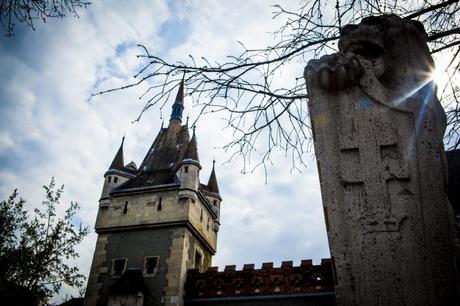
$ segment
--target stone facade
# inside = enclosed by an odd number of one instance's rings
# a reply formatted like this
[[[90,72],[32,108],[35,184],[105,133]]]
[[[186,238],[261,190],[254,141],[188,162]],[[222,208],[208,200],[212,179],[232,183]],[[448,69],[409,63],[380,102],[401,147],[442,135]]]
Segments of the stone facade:
[[[350,25],[343,28],[339,42],[339,53],[322,57],[319,61],[310,61],[305,71],[309,100],[309,104],[329,242],[334,261],[337,280],[337,301],[339,305],[457,305],[454,247],[453,216],[446,195],[446,166],[442,140],[446,124],[445,114],[436,96],[436,88],[429,76],[435,67],[426,44],[426,34],[421,23],[390,16],[364,18],[359,25]]]

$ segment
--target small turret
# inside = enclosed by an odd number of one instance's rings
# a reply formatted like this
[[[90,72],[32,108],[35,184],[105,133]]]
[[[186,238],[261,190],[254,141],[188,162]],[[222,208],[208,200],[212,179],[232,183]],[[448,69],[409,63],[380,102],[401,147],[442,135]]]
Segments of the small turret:
[[[101,196],[100,201],[99,200],[101,206],[108,205],[110,204],[110,197],[109,195],[112,190],[128,180],[130,178],[134,176],[135,169],[135,165],[132,161],[126,168],[124,165],[123,146],[125,137],[123,137],[121,144],[109,168],[104,175],[104,179],[105,179]]]
[[[181,183],[179,193],[179,198],[191,198],[194,202],[198,199],[199,177],[199,172],[202,168],[199,161],[196,136],[194,126],[192,137],[185,152],[183,159],[179,166],[178,173],[177,173]]]
[[[215,171],[215,160],[213,160],[213,168],[207,185],[209,189],[212,193],[219,194],[219,190],[216,176]]]
[[[109,168],[109,170],[123,170],[124,168],[124,163],[123,146],[125,137],[123,136],[121,144],[111,164]]]
[[[217,180],[215,170],[215,160],[213,160],[213,167],[208,181],[207,188],[209,192],[207,194],[208,201],[211,203],[211,207],[218,217],[218,221],[220,218],[220,206],[222,199],[220,196]]]

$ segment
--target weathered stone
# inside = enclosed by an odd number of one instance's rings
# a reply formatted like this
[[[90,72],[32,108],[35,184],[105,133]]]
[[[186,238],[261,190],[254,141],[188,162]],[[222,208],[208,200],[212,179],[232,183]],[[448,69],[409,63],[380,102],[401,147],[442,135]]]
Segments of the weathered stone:
[[[421,23],[402,19],[393,15],[366,18],[358,25],[344,26],[339,43],[339,52],[309,62],[305,70],[315,148],[320,177],[326,225],[337,278],[337,301],[339,305],[457,305],[453,229],[453,215],[446,196],[446,167],[442,140],[446,125],[446,116],[436,96],[436,88],[430,76],[435,67],[426,43],[426,34]]]

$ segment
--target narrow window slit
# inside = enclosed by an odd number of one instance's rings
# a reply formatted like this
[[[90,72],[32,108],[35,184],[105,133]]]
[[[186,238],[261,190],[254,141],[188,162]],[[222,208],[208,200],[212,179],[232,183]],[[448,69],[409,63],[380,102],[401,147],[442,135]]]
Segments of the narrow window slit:
[[[162,199],[160,196],[157,208],[158,211],[161,211],[162,209]]]

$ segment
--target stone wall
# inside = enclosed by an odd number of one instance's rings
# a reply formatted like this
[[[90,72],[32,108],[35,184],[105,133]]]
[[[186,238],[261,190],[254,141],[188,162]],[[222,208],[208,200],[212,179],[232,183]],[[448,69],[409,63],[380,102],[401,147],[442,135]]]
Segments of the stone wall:
[[[96,305],[97,296],[100,297],[97,305],[106,305],[108,296],[108,288],[119,278],[112,275],[112,269],[113,259],[120,258],[127,258],[127,264],[126,268],[140,268],[143,272],[144,268],[144,257],[149,256],[159,256],[159,261],[157,270],[154,275],[144,275],[144,282],[146,286],[155,298],[156,302],[160,302],[163,295],[163,288],[168,270],[167,260],[170,255],[169,250],[172,243],[173,230],[165,228],[163,229],[155,229],[134,231],[118,232],[99,235],[89,281],[85,301],[85,305]]]
[[[108,239],[108,235],[104,234],[98,235],[92,263],[85,294],[84,305],[87,306],[93,306],[97,304],[97,300],[101,289],[104,276],[108,273],[108,268],[106,264],[106,250]]]
[[[202,273],[195,269],[188,272],[185,288],[185,297],[186,305],[218,305],[222,304],[231,305],[334,305],[334,286],[331,261],[327,259],[323,259],[320,265],[313,265],[311,260],[303,260],[300,266],[293,266],[292,261],[284,261],[280,267],[275,268],[272,263],[264,263],[260,269],[255,269],[254,264],[245,264],[242,270],[236,270],[236,266],[226,266],[224,271],[219,272],[217,267],[211,267],[206,272]]]
[[[139,227],[146,225],[153,225],[158,226],[165,225],[172,222],[186,221],[190,222],[208,243],[215,253],[217,242],[217,232],[216,221],[208,209],[200,199],[194,202],[190,199],[178,199],[178,190],[166,190],[149,193],[120,195],[112,198],[109,204],[100,206],[96,222],[96,231],[104,230],[119,227],[130,227],[134,226]],[[160,200],[161,198],[161,210],[159,210]]]
[[[96,223],[96,230],[103,228],[107,228],[157,223],[171,222],[179,220],[187,220],[188,210],[187,205],[178,205],[176,196],[178,190],[167,190],[153,193],[130,194],[114,197],[112,197],[110,205],[105,207],[100,207]],[[160,200],[161,198],[161,208],[159,211]]]

